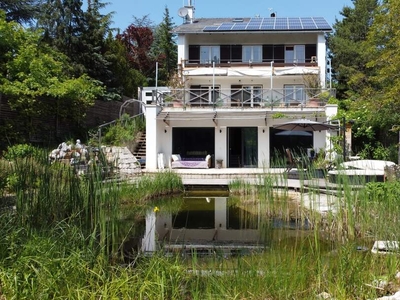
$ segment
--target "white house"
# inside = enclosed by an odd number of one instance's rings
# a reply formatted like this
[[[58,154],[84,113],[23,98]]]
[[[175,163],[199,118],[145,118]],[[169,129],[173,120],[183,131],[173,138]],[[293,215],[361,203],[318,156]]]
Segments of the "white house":
[[[315,132],[309,137],[277,137],[273,125],[300,118],[324,122],[336,114],[338,106],[326,104],[330,96],[335,96],[335,92],[327,81],[327,66],[325,34],[333,29],[322,17],[311,17],[291,18],[276,16],[245,18],[194,18],[194,8],[189,0],[189,5],[182,8],[178,12],[185,22],[175,28],[173,32],[177,35],[178,53],[178,66],[180,83],[173,87],[165,88],[148,88],[142,92],[142,100],[146,102],[146,124],[147,128],[146,161],[146,169],[153,170],[168,165],[172,154],[179,154],[183,157],[198,159],[210,154],[214,162],[219,159],[223,168],[266,167],[273,165],[273,158],[280,155],[282,147],[329,148],[329,137],[331,133],[327,131]],[[158,160],[160,152],[163,157],[163,163]]]

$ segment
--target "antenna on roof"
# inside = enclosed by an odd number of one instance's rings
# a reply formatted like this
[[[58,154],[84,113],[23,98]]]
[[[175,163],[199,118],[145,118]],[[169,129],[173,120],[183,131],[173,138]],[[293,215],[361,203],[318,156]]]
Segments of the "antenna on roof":
[[[185,7],[181,7],[178,11],[178,15],[183,18],[187,16],[188,14],[188,9]]]
[[[183,18],[185,23],[193,23],[194,18],[194,14],[195,8],[192,4],[192,0],[188,0],[188,5],[186,6],[184,6],[178,10],[178,15]]]

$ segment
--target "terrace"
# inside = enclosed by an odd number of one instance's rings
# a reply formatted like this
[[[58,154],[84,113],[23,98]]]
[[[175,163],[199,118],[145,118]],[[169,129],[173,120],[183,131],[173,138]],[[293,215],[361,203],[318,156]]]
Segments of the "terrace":
[[[210,86],[198,88],[158,90],[154,90],[152,94],[152,100],[151,102],[163,107],[200,108],[259,108],[268,108],[272,110],[275,108],[302,108],[307,107],[320,108],[325,106],[330,98],[336,96],[336,90],[324,88],[312,89],[301,87],[297,87],[266,89],[259,87],[233,87],[229,89],[222,89]]]

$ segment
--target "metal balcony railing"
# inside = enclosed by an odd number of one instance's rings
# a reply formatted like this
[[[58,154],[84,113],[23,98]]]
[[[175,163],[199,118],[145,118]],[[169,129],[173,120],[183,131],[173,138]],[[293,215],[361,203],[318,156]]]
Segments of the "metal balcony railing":
[[[240,107],[245,108],[254,108],[295,107],[312,107],[325,106],[329,99],[336,96],[336,90],[323,88],[315,89],[299,88],[267,89],[263,89],[255,87],[248,87],[226,90],[217,88],[207,87],[206,88],[186,89],[171,89],[168,91],[159,91],[155,90],[153,94],[153,101],[158,105],[165,107],[175,107],[234,108]]]

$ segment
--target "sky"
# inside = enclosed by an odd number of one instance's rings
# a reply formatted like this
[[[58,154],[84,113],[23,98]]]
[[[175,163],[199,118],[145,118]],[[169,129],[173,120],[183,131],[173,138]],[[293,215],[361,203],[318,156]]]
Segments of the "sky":
[[[331,26],[335,23],[336,18],[341,20],[340,12],[344,6],[354,7],[352,0],[276,0],[274,1],[256,0],[192,0],[195,10],[195,18],[221,17],[232,18],[238,18],[253,17],[257,15],[261,17],[269,17],[271,12],[275,12],[277,17],[324,17]],[[165,9],[166,6],[174,24],[178,25],[182,24],[182,18],[178,16],[178,9],[188,4],[188,0],[109,0],[102,3],[109,3],[105,8],[104,13],[114,12],[113,19],[113,27],[124,30],[132,23],[135,17],[140,19],[147,15],[150,20],[156,25],[162,22]]]

